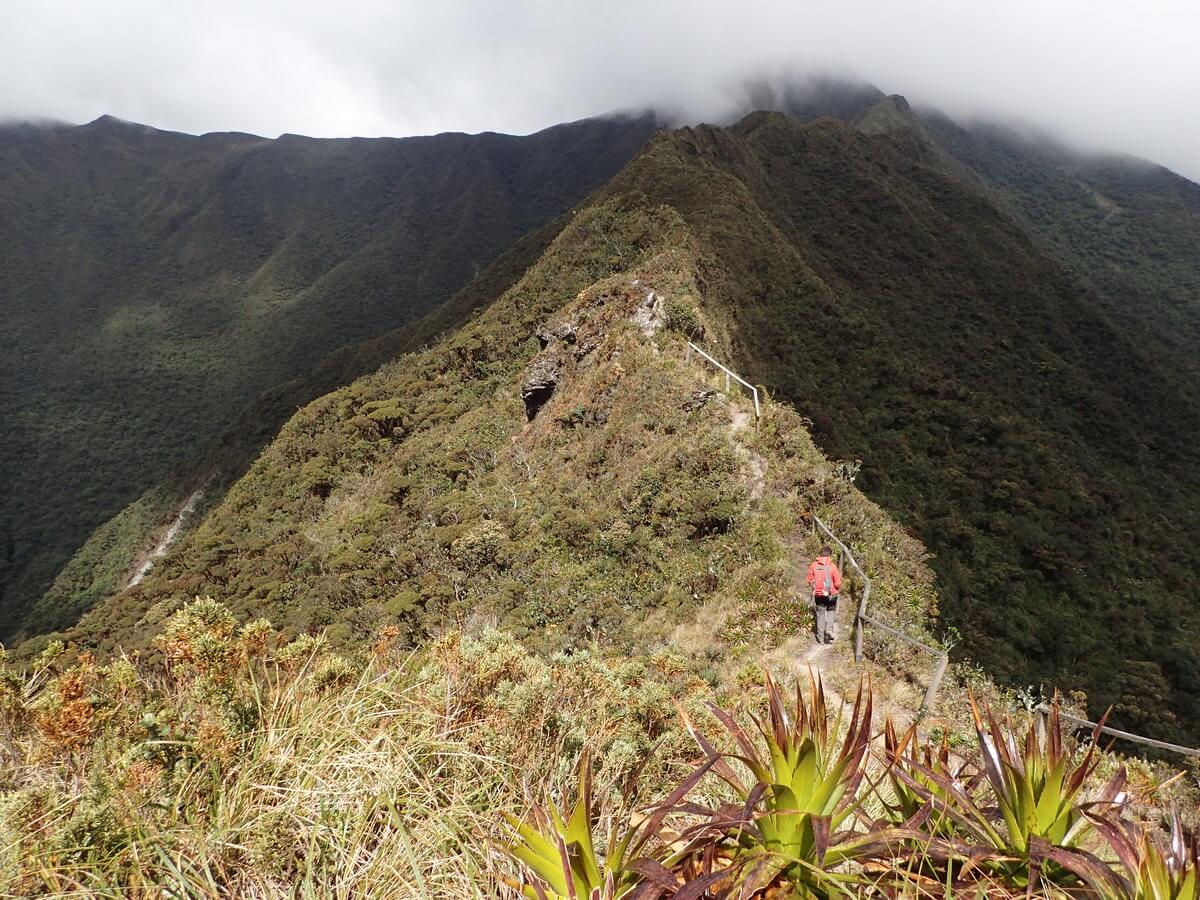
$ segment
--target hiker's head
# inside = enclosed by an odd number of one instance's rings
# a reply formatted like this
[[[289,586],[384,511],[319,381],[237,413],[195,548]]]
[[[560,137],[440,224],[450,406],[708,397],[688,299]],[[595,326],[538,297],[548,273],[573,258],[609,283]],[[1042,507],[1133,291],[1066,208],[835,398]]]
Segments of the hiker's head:
[[[820,551],[820,557],[831,557],[831,548],[828,546],[823,546]]]

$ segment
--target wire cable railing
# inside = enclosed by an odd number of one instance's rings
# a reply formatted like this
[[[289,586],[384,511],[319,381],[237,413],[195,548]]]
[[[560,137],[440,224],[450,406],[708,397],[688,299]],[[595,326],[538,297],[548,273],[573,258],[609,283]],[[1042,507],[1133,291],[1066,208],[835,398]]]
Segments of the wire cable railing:
[[[868,614],[868,606],[872,584],[871,580],[850,549],[815,513],[811,517],[815,526],[831,541],[837,545],[842,555],[842,565],[849,564],[863,582],[863,587],[855,614],[855,661],[861,664],[864,654],[864,632],[868,625],[879,629],[935,657],[935,666],[917,715],[922,716],[931,709],[940,689],[949,661],[948,653],[906,633],[900,629]]]
[[[869,605],[872,581],[845,542],[839,538],[821,518],[814,513],[811,517],[814,527],[839,548],[842,568],[848,564],[862,582],[862,590],[855,613],[854,626],[855,637],[854,656],[856,663],[861,663],[864,657],[864,634],[867,627],[875,628],[934,657],[934,668],[917,715],[921,718],[932,709],[947,671],[949,660],[948,652],[908,634],[901,629],[870,614]],[[1096,729],[1115,738],[1190,757],[1200,757],[1200,749],[1183,746],[1146,737],[1081,718],[1059,711],[1060,718],[1079,728]],[[753,399],[756,425],[761,417],[760,395],[757,388],[689,340],[687,344],[687,360],[691,360],[693,352],[724,374],[726,393],[730,390],[732,381],[736,381],[750,392]],[[1033,710],[1041,716],[1049,715],[1050,707],[1042,703]]]
[[[1059,709],[1059,718],[1081,729],[1094,730],[1098,728],[1100,732],[1121,740],[1137,743],[1157,749],[1191,757],[1200,757],[1200,749],[1183,746],[1146,737],[1074,716]],[[1045,704],[1041,704],[1034,709],[1043,719],[1051,714],[1051,707]]]
[[[753,400],[756,428],[761,417],[761,406],[759,392],[757,388],[692,342],[688,340],[687,344],[686,359],[690,362],[693,351],[714,367],[724,373],[726,394],[731,389],[731,380],[739,383],[749,391]]]

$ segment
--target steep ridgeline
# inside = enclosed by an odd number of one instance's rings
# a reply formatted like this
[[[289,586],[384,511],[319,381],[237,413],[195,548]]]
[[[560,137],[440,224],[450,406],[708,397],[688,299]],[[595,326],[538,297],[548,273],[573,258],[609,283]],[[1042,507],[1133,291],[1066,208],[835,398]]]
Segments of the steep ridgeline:
[[[758,431],[746,401],[735,407],[684,354],[684,335],[705,327],[696,240],[672,209],[616,192],[579,211],[524,276],[475,319],[431,348],[411,354],[313,403],[298,413],[207,519],[137,586],[94,609],[67,637],[108,652],[118,645],[143,646],[170,613],[195,595],[211,595],[246,617],[264,615],[288,631],[325,628],[334,646],[358,643],[389,624],[412,646],[455,624],[493,621],[539,650],[591,644],[633,651],[671,642],[709,669],[739,669],[750,656],[803,635],[806,613],[795,601],[793,543],[809,535],[801,516],[814,508],[854,538],[876,570],[879,610],[919,628],[933,599],[921,548],[817,452],[799,416],[786,406],[768,402]]]
[[[696,612],[721,646],[780,640],[789,558],[778,549],[798,507],[821,508],[836,482],[803,467],[808,437],[799,425],[763,432],[769,469],[781,479],[767,498],[796,493],[790,511],[747,516],[747,498],[724,492],[732,470],[745,461],[725,446],[667,352],[620,328],[649,287],[668,299],[667,314],[683,332],[697,333],[808,418],[828,456],[863,460],[858,485],[934,551],[941,624],[962,653],[1008,681],[1087,690],[1094,713],[1115,704],[1114,720],[1143,733],[1194,744],[1200,726],[1196,581],[1200,552],[1188,538],[1200,525],[1197,453],[1189,443],[1200,416],[1167,346],[1113,323],[1108,302],[1001,208],[983,184],[919,128],[893,127],[900,109],[890,100],[890,111],[861,118],[867,132],[829,119],[803,124],[776,114],[754,114],[731,128],[684,129],[659,135],[597,194],[503,298],[447,340],[316,402],[293,420],[208,520],[138,586],[89,614],[70,636],[105,648],[142,640],[178,603],[203,592],[293,629],[329,625],[342,641],[392,620],[414,641],[450,622],[485,614],[542,647],[587,640],[653,641]],[[530,374],[545,382],[548,354],[571,375],[527,426],[519,388]],[[875,572],[910,542],[870,542],[875,531],[846,514],[848,537],[874,548],[867,565]],[[911,620],[928,606],[928,595],[897,589],[885,606]]]
[[[730,129],[688,129],[657,141],[617,180],[625,191],[643,191],[647,203],[671,203],[704,245],[706,302],[721,308],[743,368],[812,419],[818,443],[832,456],[862,459],[861,488],[919,534],[936,557],[942,625],[961,636],[960,651],[1012,683],[1045,682],[1088,691],[1095,713],[1115,704],[1114,719],[1143,732],[1194,742],[1200,730],[1200,550],[1192,536],[1200,530],[1200,456],[1191,437],[1200,425],[1195,382],[1182,380],[1169,343],[1153,340],[1158,326],[1135,334],[1112,319],[1109,303],[1034,240],[918,131],[910,128],[868,135],[831,120],[802,125],[778,115],[761,113]]]
[[[14,125],[0,128],[0,415],[0,640],[29,625],[41,630],[68,622],[80,605],[44,603],[37,622],[25,623],[30,607],[89,533],[140,497],[124,523],[165,518],[160,481],[177,469],[193,470],[204,446],[252,396],[301,376],[333,349],[374,337],[420,316],[450,296],[515,239],[561,214],[619,169],[639,148],[656,125],[651,117],[585,120],[524,137],[452,134],[399,140],[314,140],[290,135],[271,141],[239,133],[195,136],[163,132],[105,117],[83,127]],[[271,435],[295,405],[257,427]],[[67,578],[96,592],[90,569]],[[119,522],[96,540],[118,545]]]

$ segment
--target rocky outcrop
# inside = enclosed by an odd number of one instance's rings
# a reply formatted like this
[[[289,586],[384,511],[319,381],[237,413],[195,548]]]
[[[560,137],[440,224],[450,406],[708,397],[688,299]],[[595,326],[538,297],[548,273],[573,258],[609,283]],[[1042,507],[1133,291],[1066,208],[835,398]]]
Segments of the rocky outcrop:
[[[535,334],[543,351],[534,359],[522,384],[522,397],[526,410],[527,420],[532,421],[543,406],[549,401],[561,379],[565,352],[568,347],[574,347],[577,355],[579,351],[577,325],[570,320],[553,326],[544,326]]]
[[[525,405],[527,420],[532,421],[543,406],[550,400],[561,378],[561,362],[556,352],[543,351],[534,361],[522,385],[522,398]]]
[[[631,318],[634,325],[638,327],[644,336],[651,337],[666,324],[666,315],[663,300],[658,294],[651,290],[646,292],[645,297],[635,310]]]

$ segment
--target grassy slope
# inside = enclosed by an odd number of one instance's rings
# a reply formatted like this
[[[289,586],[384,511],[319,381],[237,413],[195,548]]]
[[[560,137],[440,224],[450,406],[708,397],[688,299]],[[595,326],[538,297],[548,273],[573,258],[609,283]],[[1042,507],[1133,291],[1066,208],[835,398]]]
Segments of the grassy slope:
[[[705,380],[682,360],[680,337],[663,334],[657,353],[627,320],[649,285],[679,304],[702,303],[691,236],[672,210],[612,195],[577,214],[523,278],[475,320],[429,350],[410,355],[311,404],[296,416],[212,514],[139,586],[93,610],[68,636],[110,650],[117,642],[140,646],[174,608],[195,594],[212,594],[242,616],[265,614],[288,632],[328,626],[333,645],[352,645],[383,624],[395,625],[413,645],[461,621],[494,620],[536,648],[565,648],[591,640],[626,649],[655,645],[690,616],[700,615],[709,627],[694,649],[703,664],[720,667],[735,648],[773,646],[800,632],[804,615],[794,602],[788,541],[805,509],[820,508],[847,527],[885,574],[877,590],[880,607],[918,623],[932,600],[920,550],[824,462],[795,413],[775,405],[753,445],[769,463],[765,498],[749,503],[744,457],[730,435],[730,411],[718,397],[688,408]],[[533,334],[544,321],[575,324],[576,342],[563,351],[564,383],[532,423],[527,423],[518,388],[538,345]]]
[[[625,163],[654,127],[650,119],[594,120],[561,126],[527,137],[446,135],[417,139],[320,141],[288,136],[272,142],[244,135],[181,136],[104,119],[80,128],[7,127],[0,131],[0,283],[5,325],[0,347],[0,413],[7,424],[0,452],[0,635],[13,634],[31,604],[91,531],[178,467],[192,467],[198,450],[251,397],[302,374],[336,347],[374,337],[419,316],[449,296],[520,235],[560,214]],[[268,422],[271,432],[292,408]]]
[[[1194,575],[1200,562],[1187,535],[1200,525],[1194,475],[1198,459],[1188,437],[1199,423],[1190,385],[1178,383],[1168,347],[1135,339],[1111,320],[1106,302],[1036,247],[1020,227],[978,192],[943,174],[943,160],[910,135],[864,135],[831,120],[803,126],[774,115],[755,115],[731,130],[695,129],[657,142],[637,184],[651,202],[671,202],[710,250],[709,296],[728,310],[739,358],[754,375],[813,419],[817,438],[830,455],[863,459],[863,489],[919,533],[936,556],[943,623],[962,632],[965,652],[1000,677],[1020,683],[1045,679],[1091,691],[1095,710],[1116,702],[1119,720],[1162,735],[1194,740],[1200,720]]]

